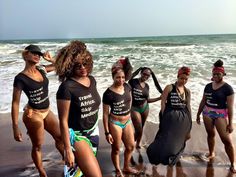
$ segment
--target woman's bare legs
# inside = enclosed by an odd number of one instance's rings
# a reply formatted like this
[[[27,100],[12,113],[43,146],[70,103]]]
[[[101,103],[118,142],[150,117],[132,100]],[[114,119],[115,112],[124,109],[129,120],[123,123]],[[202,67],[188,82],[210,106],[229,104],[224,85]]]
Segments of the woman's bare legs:
[[[149,109],[146,110],[146,111],[141,114],[139,112],[133,111],[131,113],[132,121],[134,126],[135,132],[135,138],[136,144],[136,148],[139,149],[141,148],[140,144],[143,132],[143,128],[144,126],[149,113]]]
[[[126,173],[130,173],[137,174],[138,172],[138,171],[134,169],[129,166],[133,150],[134,150],[135,143],[134,142],[134,134],[132,124],[128,124],[123,130],[122,139],[123,142],[125,147],[124,156],[124,164],[123,171]]]
[[[236,170],[234,162],[235,162],[235,153],[234,146],[233,146],[231,134],[229,132],[228,133],[226,129],[228,122],[228,120],[226,119],[220,118],[215,121],[215,125],[218,133],[220,137],[222,142],[223,142],[225,149],[225,151],[229,159],[231,164],[230,168],[231,172],[236,173]]]
[[[114,124],[109,122],[109,129],[114,141],[112,145],[111,144],[112,149],[111,154],[112,161],[116,170],[117,177],[118,176],[123,176],[120,166],[120,156],[119,158],[120,152],[120,148],[122,140],[122,129],[118,126]]]
[[[210,158],[214,158],[215,154],[214,152],[215,144],[215,126],[213,125],[213,121],[212,119],[207,117],[203,117],[205,127],[207,134],[207,139],[209,151],[209,155],[208,153],[207,158],[212,159]]]
[[[45,169],[43,168],[42,157],[42,153],[41,149],[44,139],[44,125],[43,120],[41,116],[37,114],[34,114],[30,117],[27,116],[28,113],[26,111],[23,116],[23,120],[27,129],[27,131],[31,140],[32,144],[32,150],[31,155],[34,163],[39,172],[39,176],[42,177],[47,177]]]
[[[135,111],[132,111],[131,114],[132,120],[134,127],[134,132],[135,130],[134,134],[136,143],[136,148],[139,149],[140,147],[140,143],[142,135],[143,128],[142,125],[142,118],[140,113]]]
[[[59,125],[59,123],[56,118],[52,111],[49,111],[49,113],[45,119],[44,120],[44,124],[45,130],[51,134],[55,141],[55,145],[58,150],[60,153],[62,157],[63,160],[64,158],[64,146],[62,141],[61,136]]]
[[[75,153],[74,151],[76,162],[81,170],[85,176],[98,177],[102,177],[102,173],[101,172],[100,167],[96,158],[93,153],[92,149],[91,148],[86,142],[82,140],[83,141],[75,142],[74,146],[75,150]]]

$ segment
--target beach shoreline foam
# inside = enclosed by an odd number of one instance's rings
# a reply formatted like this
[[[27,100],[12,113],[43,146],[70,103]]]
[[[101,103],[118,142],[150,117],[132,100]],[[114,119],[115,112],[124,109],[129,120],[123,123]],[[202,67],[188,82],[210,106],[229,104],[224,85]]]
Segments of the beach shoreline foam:
[[[175,176],[202,177],[233,177],[234,175],[229,172],[229,161],[224,151],[223,145],[220,141],[219,136],[216,137],[216,158],[211,163],[204,159],[204,154],[208,151],[207,144],[206,133],[203,124],[199,127],[194,121],[191,133],[191,138],[187,143],[185,150],[179,162],[176,166],[171,167],[160,165],[154,166],[149,163],[146,153],[146,148],[153,140],[158,129],[158,124],[147,122],[144,128],[144,133],[142,141],[142,147],[140,151],[135,150],[133,155],[136,163],[136,167],[142,171],[141,176],[166,176],[170,177]],[[21,120],[18,121],[23,134],[23,142],[16,142],[13,137],[10,113],[0,114],[1,123],[0,126],[1,134],[0,132],[1,145],[0,152],[1,156],[0,161],[0,177],[29,177],[38,176],[37,170],[35,168],[30,155],[31,147],[31,143],[26,133],[26,130]],[[45,141],[43,147],[43,162],[49,177],[61,177],[63,174],[63,164],[60,156],[56,149],[55,149],[53,140],[48,133],[45,133]],[[105,140],[104,132],[101,119],[99,122],[100,134],[100,145],[97,157],[104,177],[109,177],[114,176],[114,168],[110,156],[111,147]],[[235,145],[236,135],[233,131],[233,141]],[[123,148],[122,147],[121,158],[123,164]],[[236,124],[234,124],[235,131],[236,131]]]

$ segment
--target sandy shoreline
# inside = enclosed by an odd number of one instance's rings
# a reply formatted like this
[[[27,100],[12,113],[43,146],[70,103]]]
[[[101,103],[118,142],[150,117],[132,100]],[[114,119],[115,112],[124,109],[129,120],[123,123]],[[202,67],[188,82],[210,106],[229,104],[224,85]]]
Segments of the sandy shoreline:
[[[137,164],[137,168],[142,169],[143,173],[138,176],[150,176],[161,177],[166,176],[170,177],[174,176],[179,177],[185,176],[190,177],[231,177],[236,175],[229,173],[229,162],[224,150],[224,148],[217,134],[216,149],[216,157],[212,163],[209,163],[202,158],[202,155],[207,152],[206,134],[203,125],[199,126],[194,122],[191,134],[192,138],[187,143],[183,156],[180,161],[181,163],[173,167],[169,167],[161,165],[156,166],[152,166],[148,161],[145,147],[152,142],[158,129],[158,125],[150,122],[145,125],[144,134],[142,141],[143,147],[140,151],[140,153],[135,150],[134,155],[135,161]],[[19,121],[23,136],[23,143],[16,142],[13,138],[11,123],[11,118],[9,113],[4,114],[0,114],[0,121],[1,119],[0,130],[1,147],[0,150],[0,177],[29,177],[38,176],[31,159],[30,155],[31,147],[31,143],[26,134],[26,130],[21,120]],[[43,157],[48,177],[61,177],[63,169],[59,153],[55,150],[54,143],[50,135],[46,133],[45,136],[45,142],[43,146]],[[100,134],[100,144],[98,154],[98,158],[102,171],[104,177],[109,177],[114,176],[113,167],[110,157],[110,147],[105,139],[103,131],[102,122],[99,122]],[[235,130],[233,133],[233,141],[235,146],[236,134],[236,126],[234,123]],[[143,162],[141,163],[137,162],[141,159],[142,156]],[[121,159],[123,159],[123,151],[122,153]]]

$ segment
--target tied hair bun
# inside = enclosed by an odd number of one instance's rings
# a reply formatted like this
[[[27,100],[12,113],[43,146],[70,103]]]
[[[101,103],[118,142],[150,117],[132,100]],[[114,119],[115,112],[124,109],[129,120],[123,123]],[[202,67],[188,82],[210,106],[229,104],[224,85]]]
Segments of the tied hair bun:
[[[214,63],[214,67],[222,67],[223,65],[223,61],[219,59],[220,60],[218,60]]]
[[[130,79],[132,75],[132,72],[133,68],[130,62],[128,57],[122,57],[124,56],[120,57],[118,61],[114,63],[111,70],[113,76],[118,70],[122,69],[124,71],[125,75],[125,79],[126,81]]]

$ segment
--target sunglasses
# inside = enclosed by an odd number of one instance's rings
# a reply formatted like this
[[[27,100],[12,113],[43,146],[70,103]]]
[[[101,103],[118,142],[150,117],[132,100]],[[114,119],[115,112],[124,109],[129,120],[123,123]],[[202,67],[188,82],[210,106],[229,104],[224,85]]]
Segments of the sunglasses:
[[[150,77],[150,74],[144,73],[141,74],[148,77]]]
[[[41,56],[42,54],[38,52],[30,52],[31,54]]]
[[[76,69],[81,69],[82,67],[86,67],[87,65],[87,63],[85,62],[81,63],[76,63],[74,67]]]

